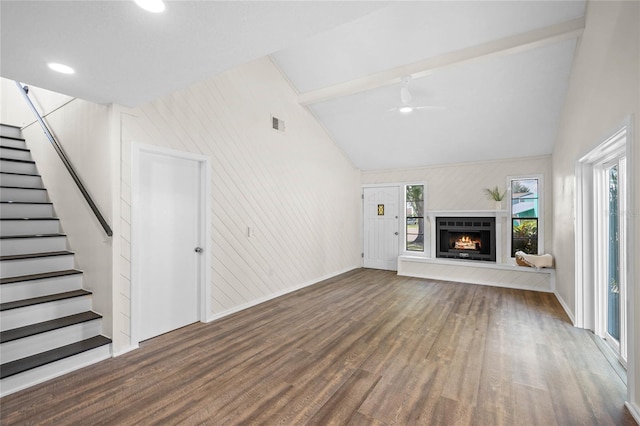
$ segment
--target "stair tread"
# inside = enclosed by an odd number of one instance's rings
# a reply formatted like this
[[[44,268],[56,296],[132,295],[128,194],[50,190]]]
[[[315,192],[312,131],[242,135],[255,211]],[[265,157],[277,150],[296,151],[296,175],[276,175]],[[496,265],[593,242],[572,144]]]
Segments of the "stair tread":
[[[38,238],[59,237],[66,237],[66,234],[58,233],[55,233],[51,234],[36,234],[22,235],[0,236],[0,240],[11,239],[19,239]]]
[[[0,157],[0,161],[4,161],[19,162],[24,163],[35,164],[35,161],[31,160],[11,159],[13,158]]]
[[[12,175],[29,176],[37,177],[41,177],[41,175],[39,174],[26,173],[10,172],[0,171],[0,174]]]
[[[14,137],[10,136],[0,136],[1,139],[8,139],[21,141],[25,141],[25,139],[23,138]],[[12,126],[10,127],[14,127],[16,126]],[[20,127],[15,127],[18,128]]]
[[[15,147],[5,146],[0,145],[0,148],[5,149],[15,150],[19,151],[30,152],[30,149],[26,148],[19,148]]]
[[[39,334],[77,324],[102,318],[102,316],[92,311],[88,311],[80,313],[26,326],[0,332],[0,343],[3,343]]]
[[[42,273],[9,277],[0,278],[0,284],[9,284],[24,281],[28,281],[41,279],[61,277],[71,275],[82,274],[83,272],[81,270],[73,269],[66,270],[54,271]]]
[[[44,191],[42,190],[46,191],[46,188],[35,188],[31,187],[15,186],[8,186],[2,185],[4,186],[0,186],[0,188],[17,189],[37,190]]]
[[[30,306],[45,303],[79,297],[93,294],[85,289],[80,289],[67,292],[59,293],[43,296],[33,298],[7,302],[0,304],[0,311],[4,311],[14,309]]]
[[[100,335],[88,339],[27,357],[0,365],[0,379],[2,379],[35,368],[84,352],[112,343],[110,338]]]
[[[12,255],[0,256],[0,261],[11,260],[30,259],[42,257],[48,257],[69,255],[73,255],[74,253],[70,251],[65,250],[63,251],[46,252],[36,253],[30,253],[26,254]]]
[[[4,218],[0,218],[0,221],[4,221],[4,220],[8,221],[15,220],[29,220],[33,221],[52,220],[59,220],[59,218],[55,217],[43,217],[23,218],[25,217],[17,218],[6,218],[2,217]]]
[[[50,205],[53,203],[49,202],[42,202],[24,201],[0,201],[0,204],[26,204],[45,205]]]

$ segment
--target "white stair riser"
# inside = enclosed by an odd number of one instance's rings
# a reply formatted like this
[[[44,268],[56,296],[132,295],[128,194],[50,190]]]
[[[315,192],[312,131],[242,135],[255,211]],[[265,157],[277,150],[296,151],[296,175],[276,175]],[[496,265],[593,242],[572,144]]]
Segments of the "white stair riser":
[[[2,158],[11,159],[28,160],[32,160],[30,151],[17,150],[0,146],[0,155]]]
[[[15,255],[21,254],[38,253],[50,252],[67,250],[66,237],[62,236],[57,237],[44,237],[5,239],[0,243],[0,256]]]
[[[5,188],[0,189],[0,201],[28,202],[47,202],[47,191],[43,189],[34,189],[12,188]]]
[[[37,169],[34,163],[26,163],[16,162],[10,161],[0,160],[0,171],[8,173],[38,174]]]
[[[4,173],[0,175],[0,186],[12,186],[32,188],[42,188],[44,187],[40,176],[23,175],[15,174],[10,174]]]
[[[7,310],[0,312],[0,330],[3,331],[50,320],[91,310],[91,295],[87,295],[58,301],[33,305],[22,308]]]
[[[0,124],[0,135],[3,136],[22,138],[21,129],[18,127],[12,126],[4,124]]]
[[[33,355],[100,335],[101,331],[101,320],[98,319],[69,326],[47,332],[0,344],[0,359],[5,363]]]
[[[11,203],[9,204],[0,204],[0,217],[7,218],[31,218],[54,217],[53,206],[50,204],[33,204]]]
[[[60,277],[49,278],[37,280],[22,281],[9,284],[3,284],[0,288],[0,299],[3,303],[32,298],[82,289],[82,274],[74,274]]]
[[[60,233],[59,220],[4,220],[0,222],[0,235],[3,236],[28,235],[51,234]]]
[[[55,362],[8,377],[0,381],[0,396],[5,396],[18,391],[52,379],[87,366],[107,359],[111,357],[111,345],[105,345]]]
[[[25,141],[18,140],[1,137],[0,140],[0,146],[5,147],[9,147],[27,149]]]
[[[73,269],[74,265],[74,256],[70,254],[68,255],[50,256],[26,259],[4,260],[0,262],[0,278],[11,277],[56,271]]]

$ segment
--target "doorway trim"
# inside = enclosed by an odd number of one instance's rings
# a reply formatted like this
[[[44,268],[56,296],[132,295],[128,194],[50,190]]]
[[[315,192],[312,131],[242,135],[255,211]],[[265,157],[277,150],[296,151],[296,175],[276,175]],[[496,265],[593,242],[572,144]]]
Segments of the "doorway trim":
[[[615,152],[620,152],[621,148],[616,146],[617,140],[623,133],[625,140],[624,154],[627,158],[626,167],[627,171],[626,180],[629,184],[626,193],[627,210],[625,214],[627,234],[626,245],[627,259],[634,259],[635,254],[634,245],[634,189],[630,184],[634,182],[633,151],[634,139],[633,116],[628,116],[608,132],[582,157],[576,162],[575,224],[575,327],[595,330],[596,324],[595,312],[596,306],[594,272],[593,264],[595,260],[589,250],[584,249],[595,242],[593,212],[594,166],[609,154]],[[638,367],[635,351],[635,318],[637,309],[634,304],[636,289],[634,279],[633,262],[626,262],[627,294],[627,386],[628,396],[627,405],[634,400],[635,372]]]
[[[198,272],[198,317],[200,322],[207,323],[211,305],[210,267],[211,263],[211,248],[209,243],[211,235],[210,182],[210,158],[201,154],[133,142],[131,150],[131,175],[132,179],[131,194],[131,274],[130,317],[131,345],[135,348],[139,347],[140,337],[140,299],[141,301],[138,261],[139,257],[140,227],[136,225],[143,219],[139,217],[140,183],[140,163],[142,154],[146,153],[166,156],[178,159],[192,160],[199,163],[200,173],[200,240],[203,251]]]

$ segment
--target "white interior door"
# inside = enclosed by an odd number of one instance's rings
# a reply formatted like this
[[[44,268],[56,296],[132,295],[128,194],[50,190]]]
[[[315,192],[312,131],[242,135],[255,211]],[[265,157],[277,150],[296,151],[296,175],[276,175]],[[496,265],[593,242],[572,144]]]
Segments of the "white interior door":
[[[399,248],[399,197],[400,191],[399,187],[381,187],[377,188],[364,188],[363,224],[364,228],[364,267],[389,270],[397,270],[397,260]]]
[[[201,227],[201,163],[195,160],[142,151],[140,155],[139,166],[137,214],[137,261],[139,296],[139,341],[144,340],[198,321],[199,317],[199,254],[194,250],[200,245]]]

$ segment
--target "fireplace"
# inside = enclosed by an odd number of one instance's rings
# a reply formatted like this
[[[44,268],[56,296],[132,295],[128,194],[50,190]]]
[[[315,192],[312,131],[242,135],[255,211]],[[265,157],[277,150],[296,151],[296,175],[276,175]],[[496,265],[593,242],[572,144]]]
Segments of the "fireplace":
[[[444,258],[487,261],[496,262],[496,256],[495,217],[436,217],[436,256],[440,258]]]

